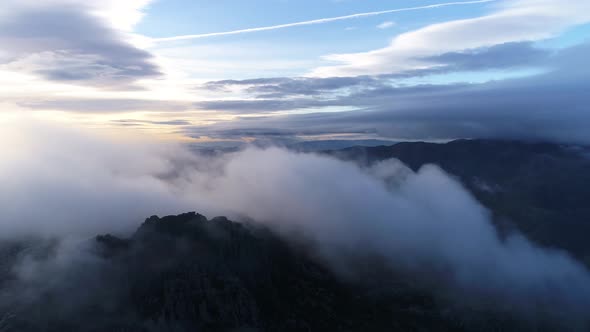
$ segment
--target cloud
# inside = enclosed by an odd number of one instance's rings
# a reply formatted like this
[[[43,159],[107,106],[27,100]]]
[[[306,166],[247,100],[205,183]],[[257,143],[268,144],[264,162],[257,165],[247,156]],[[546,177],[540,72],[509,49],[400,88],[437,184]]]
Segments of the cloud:
[[[81,113],[119,113],[143,111],[187,111],[193,108],[188,102],[181,102],[160,100],[138,99],[124,99],[104,98],[100,99],[88,98],[60,98],[58,99],[18,100],[16,104],[26,109],[37,110],[52,110]]]
[[[2,8],[0,8],[0,16],[4,15],[9,16],[13,14],[15,9],[18,8],[25,10],[33,10],[40,7],[45,7],[49,8],[54,7],[73,7],[80,8],[87,12],[102,18],[105,23],[118,30],[130,31],[141,19],[144,14],[142,10],[154,0],[130,0],[123,2],[115,0],[87,0],[82,3],[77,0],[45,0],[41,3],[36,0],[4,0]]]
[[[586,91],[589,87],[588,72],[584,62],[590,52],[590,44],[583,44],[555,53],[518,43],[501,45],[458,53],[448,53],[427,60],[441,63],[438,69],[375,77],[337,78],[333,81],[311,78],[296,80],[250,81],[247,89],[263,97],[269,92],[279,99],[270,99],[224,102],[212,102],[202,105],[233,112],[273,111],[286,108],[301,109],[316,107],[344,106],[355,107],[358,111],[280,116],[247,119],[241,118],[204,127],[184,128],[188,135],[201,135],[206,134],[233,137],[245,133],[282,132],[286,134],[375,133],[386,137],[414,139],[497,138],[530,139],[590,144],[590,136],[583,125],[589,121],[586,105],[590,104],[590,100]],[[434,85],[395,85],[396,79],[449,71],[501,68],[522,68],[532,63],[547,70],[543,73],[527,77],[475,84],[465,83]],[[309,97],[301,97],[298,92],[304,92]]]
[[[392,27],[396,25],[395,22],[391,21],[386,21],[378,25],[377,26],[378,29],[387,29]]]
[[[0,194],[0,207],[3,217],[0,223],[0,238],[4,240],[27,235],[32,232],[36,235],[57,236],[92,236],[97,233],[131,231],[145,217],[154,213],[176,213],[195,207],[181,197],[173,193],[171,187],[162,179],[173,170],[174,155],[182,156],[185,152],[175,146],[146,141],[121,144],[112,139],[89,135],[74,129],[66,129],[59,125],[40,122],[24,116],[17,120],[7,120],[1,123],[4,129],[0,134],[3,156],[0,166],[0,177],[4,188]],[[9,143],[19,141],[18,148]]]
[[[126,85],[131,85],[139,79],[154,78],[161,75],[158,67],[153,62],[153,55],[131,44],[125,32],[117,29],[102,17],[96,14],[96,8],[88,5],[55,2],[33,5],[26,1],[21,4],[9,4],[10,12],[0,15],[0,41],[3,47],[0,57],[0,66],[6,70],[32,73],[52,81],[65,82],[75,84],[89,84],[111,89]]]
[[[519,235],[511,236],[504,243],[500,240],[489,220],[488,214],[460,185],[434,166],[425,167],[415,174],[396,161],[388,161],[365,171],[338,161],[312,155],[293,154],[280,150],[272,149],[262,151],[252,150],[238,154],[230,159],[219,182],[215,182],[213,197],[224,203],[231,202],[232,208],[280,231],[288,238],[294,232],[300,232],[313,239],[327,257],[338,260],[363,251],[383,254],[398,268],[406,268],[416,272],[439,268],[443,271],[449,268],[451,281],[467,294],[482,292],[500,300],[527,306],[543,298],[552,302],[555,294],[542,294],[548,284],[559,285],[551,265],[567,275],[577,275],[575,283],[587,294],[565,300],[568,306],[588,300],[588,274],[580,266],[562,269],[569,260],[560,254],[535,247]],[[252,188],[246,196],[238,188]],[[384,186],[382,179],[394,184],[389,187]]]
[[[376,16],[400,12],[421,10],[438,8],[451,6],[455,6],[477,4],[492,2],[497,0],[478,0],[474,1],[452,2],[414,7],[388,10],[372,12],[360,13],[343,16],[327,18],[277,25],[271,26],[252,28],[221,32],[175,36],[162,38],[157,38],[151,39],[155,42],[165,42],[183,40],[197,39],[239,34],[250,33],[265,31],[282,29],[300,26],[323,24],[337,21],[353,19]]]
[[[120,120],[114,120],[110,122],[122,126],[137,126],[150,125],[173,126],[184,126],[191,125],[191,121],[179,119],[178,120],[174,120],[152,121],[148,120],[128,119],[124,119]]]
[[[292,78],[286,77],[212,81],[204,84],[201,88],[213,91],[229,92],[233,88],[241,88],[244,92],[257,98],[270,99],[307,96],[325,96],[337,93],[341,96],[345,94],[363,90],[391,87],[405,79],[418,78],[433,75],[474,71],[523,69],[550,66],[556,52],[535,46],[529,42],[500,44],[494,46],[447,53],[420,59],[433,64],[432,68],[405,71],[400,73],[371,76],[366,75],[346,77],[296,77]]]
[[[270,99],[268,100],[215,100],[198,102],[194,103],[195,107],[206,110],[221,111],[231,113],[245,114],[260,113],[269,113],[279,111],[285,111],[308,108],[331,106],[330,103],[323,102],[318,100],[301,99],[297,100],[280,100]]]
[[[0,142],[4,156],[0,161],[0,180],[4,186],[0,193],[1,237],[13,237],[17,234],[38,234],[62,236],[92,235],[98,232],[132,231],[142,217],[156,213],[178,212],[192,207],[211,215],[221,213],[237,218],[246,217],[269,227],[289,240],[296,239],[297,233],[315,245],[311,247],[339,273],[348,267],[350,257],[373,255],[382,257],[392,269],[407,271],[415,276],[435,277],[439,291],[447,287],[462,300],[485,298],[515,312],[526,312],[539,321],[551,317],[561,320],[569,318],[585,318],[590,300],[590,275],[584,267],[563,252],[537,247],[518,234],[512,234],[501,240],[491,222],[489,213],[461,185],[435,166],[427,166],[415,173],[394,159],[366,168],[324,156],[296,153],[278,149],[253,149],[212,157],[194,155],[181,149],[148,144],[117,143],[51,125],[29,122],[13,123]],[[51,267],[42,265],[31,271],[52,271]],[[81,262],[65,258],[60,264]],[[17,150],[10,144],[17,140],[21,143]]]
[[[488,15],[475,18],[458,20],[430,25],[421,29],[396,36],[387,47],[367,52],[347,54],[335,54],[324,57],[338,64],[320,67],[312,71],[311,75],[323,77],[388,74],[429,67],[433,65],[421,59],[442,54],[514,42],[522,42],[546,39],[552,37],[570,27],[590,21],[590,4],[584,0],[569,1],[566,7],[561,1],[551,0],[518,0],[514,1],[503,1],[496,11]]]
[[[379,86],[383,83],[376,78],[367,76],[360,76],[356,77],[308,78],[304,77],[296,78],[289,78],[285,77],[275,78],[267,78],[243,80],[234,80],[212,81],[205,84],[203,88],[214,91],[223,91],[233,87],[245,87],[247,93],[256,95],[259,98],[282,98],[292,96],[310,96],[321,95],[343,89],[348,89],[357,86],[361,86],[365,88],[372,86]]]
[[[530,42],[519,42],[515,43],[508,43],[495,45],[490,47],[482,48],[470,49],[458,52],[451,52],[429,57],[421,58],[424,61],[435,64],[437,68],[414,71],[406,74],[414,73],[423,75],[431,73],[435,74],[466,71],[478,71],[494,69],[508,70],[519,68],[532,68],[536,66],[542,66],[547,64],[553,52],[549,50],[536,47]]]

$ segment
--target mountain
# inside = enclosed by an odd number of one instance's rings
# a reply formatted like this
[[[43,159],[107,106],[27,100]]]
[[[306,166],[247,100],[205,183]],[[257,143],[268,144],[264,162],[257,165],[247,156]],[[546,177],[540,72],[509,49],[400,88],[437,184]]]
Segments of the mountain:
[[[412,281],[382,267],[377,260],[359,261],[360,276],[349,280],[336,276],[303,247],[287,243],[263,228],[233,222],[223,217],[208,219],[196,213],[160,218],[155,216],[148,218],[130,238],[121,238],[110,235],[99,236],[67,253],[60,253],[56,242],[31,241],[26,244],[4,246],[0,251],[2,257],[22,258],[35,253],[17,270],[44,271],[33,278],[17,278],[13,271],[0,275],[2,288],[0,295],[0,332],[57,331],[376,331],[540,331],[545,329],[532,328],[506,311],[480,308],[476,310],[460,309],[436,299],[432,292]],[[52,261],[50,256],[70,258],[74,263],[66,267],[60,265],[61,260]],[[561,329],[547,326],[548,331]],[[32,262],[43,267],[39,270]]]
[[[587,201],[590,196],[590,167],[589,148],[548,143],[490,140],[458,140],[443,144],[418,142],[414,143],[401,143],[390,146],[368,147],[353,147],[341,150],[325,152],[339,158],[353,161],[365,166],[391,158],[397,158],[414,170],[428,164],[434,164],[458,178],[475,196],[481,203],[492,211],[497,225],[501,231],[519,230],[535,241],[545,246],[563,249],[590,263],[590,244],[586,238],[590,232],[590,206]]]
[[[371,147],[395,144],[394,141],[371,139],[363,139],[353,140],[349,139],[343,140],[307,140],[303,141],[291,140],[282,141],[270,140],[259,140],[247,143],[241,142],[204,143],[192,144],[187,145],[190,150],[202,155],[216,155],[222,153],[229,153],[239,151],[247,147],[253,147],[266,148],[279,146],[291,150],[301,152],[317,152],[329,150],[338,150],[353,147]]]
[[[322,140],[304,141],[287,145],[288,148],[296,151],[307,152],[315,152],[327,150],[336,150],[348,148],[353,147],[373,147],[393,144],[395,142],[382,140],[372,139],[366,139],[364,140]]]
[[[210,219],[194,212],[176,216],[150,217],[131,235],[124,237],[107,234],[74,243],[66,239],[25,238],[0,241],[0,332],[108,331],[135,332],[176,331],[489,331],[589,331],[560,320],[523,317],[505,306],[457,304],[457,293],[446,298],[439,275],[413,276],[396,271],[376,257],[353,257],[355,275],[343,275],[328,266],[302,238],[284,238],[255,223],[237,223],[221,217]],[[590,212],[584,201],[590,196],[590,160],[585,148],[559,145],[508,141],[461,140],[443,144],[421,143],[400,143],[392,146],[354,147],[325,153],[366,166],[391,158],[398,158],[415,170],[427,164],[436,164],[460,180],[493,214],[498,229],[502,232],[521,231],[538,243],[566,250],[581,258],[589,258],[590,246],[585,239],[589,230]]]

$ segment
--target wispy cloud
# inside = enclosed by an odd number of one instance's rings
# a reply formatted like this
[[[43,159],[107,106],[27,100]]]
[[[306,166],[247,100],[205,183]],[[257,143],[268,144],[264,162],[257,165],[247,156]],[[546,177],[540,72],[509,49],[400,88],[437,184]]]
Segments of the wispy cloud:
[[[395,36],[388,46],[359,53],[349,53],[331,54],[322,58],[331,63],[313,70],[308,76],[326,77],[341,76],[374,75],[397,73],[415,69],[433,68],[437,65],[422,59],[446,53],[457,52],[507,43],[538,41],[558,36],[571,27],[590,23],[590,2],[586,0],[572,0],[564,7],[562,1],[552,0],[511,0],[500,2],[494,11],[483,16],[456,20],[433,24]]]
[[[377,25],[378,30],[379,29],[387,29],[393,27],[395,24],[395,22],[391,21],[387,21]]]
[[[201,34],[183,35],[170,37],[158,38],[153,39],[154,42],[163,42],[183,40],[198,39],[222,36],[232,35],[282,29],[300,26],[323,24],[338,21],[375,16],[393,13],[409,11],[423,10],[451,6],[455,6],[477,4],[492,2],[497,0],[476,0],[474,1],[452,2],[444,3],[413,7],[395,9],[380,11],[360,13],[342,16],[290,23],[263,27],[250,28],[230,31],[218,32]]]

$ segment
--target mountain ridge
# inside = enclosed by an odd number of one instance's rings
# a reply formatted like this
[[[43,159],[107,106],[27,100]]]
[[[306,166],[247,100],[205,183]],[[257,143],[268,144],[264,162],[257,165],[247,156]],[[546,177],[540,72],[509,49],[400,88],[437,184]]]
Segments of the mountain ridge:
[[[497,226],[503,231],[518,230],[542,245],[565,250],[581,259],[590,262],[590,248],[584,235],[590,233],[590,209],[585,201],[590,194],[590,160],[585,153],[589,148],[561,144],[517,141],[509,140],[457,140],[446,143],[406,142],[390,146],[370,147],[356,147],[335,151],[327,151],[323,153],[345,160],[354,162],[364,167],[391,158],[396,158],[415,171],[427,164],[435,164],[451,175],[456,177],[481,203],[493,212]]]

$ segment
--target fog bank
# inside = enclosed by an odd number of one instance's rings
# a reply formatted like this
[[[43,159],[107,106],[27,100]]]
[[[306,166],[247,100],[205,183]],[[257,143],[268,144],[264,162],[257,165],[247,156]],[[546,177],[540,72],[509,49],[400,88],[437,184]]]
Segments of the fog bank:
[[[0,160],[0,210],[2,214],[0,233],[4,239],[26,234],[52,236],[90,236],[100,233],[133,231],[144,217],[155,214],[172,214],[193,210],[209,215],[225,214],[233,218],[248,218],[271,228],[288,239],[300,234],[314,243],[321,257],[340,270],[351,253],[383,256],[393,268],[413,273],[439,273],[441,285],[462,294],[491,299],[529,313],[551,309],[573,317],[584,316],[590,301],[590,275],[584,267],[564,253],[538,247],[517,233],[501,240],[492,224],[489,213],[459,183],[436,166],[427,166],[415,173],[396,160],[388,160],[367,169],[325,156],[296,153],[276,148],[247,150],[215,157],[195,155],[179,146],[148,142],[126,143],[34,121],[12,121],[0,135],[3,156]]]

